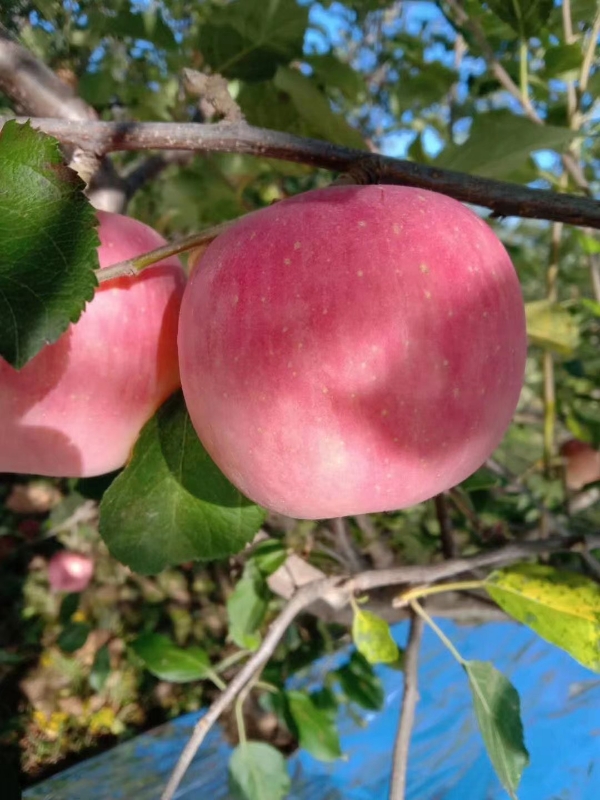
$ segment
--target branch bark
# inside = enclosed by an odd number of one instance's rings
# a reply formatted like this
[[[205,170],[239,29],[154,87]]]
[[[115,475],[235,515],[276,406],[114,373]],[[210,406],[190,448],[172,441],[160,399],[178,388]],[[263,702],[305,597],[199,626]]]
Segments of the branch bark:
[[[101,156],[112,151],[127,151],[145,149],[191,150],[199,152],[217,152],[240,153],[301,163],[334,171],[367,174],[376,182],[412,186],[446,194],[458,200],[491,209],[495,216],[515,216],[556,221],[600,229],[600,202],[588,198],[529,188],[519,185],[414,163],[289,134],[255,127],[242,123],[199,124],[195,123],[76,122],[37,118],[31,121],[32,125],[64,142],[90,150]],[[1,126],[8,118],[0,118]],[[21,123],[28,118],[16,118]]]
[[[406,792],[406,783],[410,742],[418,699],[418,659],[424,624],[423,619],[412,612],[408,644],[405,652],[404,667],[404,688],[401,714],[394,748],[391,785],[389,800],[404,800]]]
[[[347,579],[339,576],[316,580],[301,587],[291,598],[271,625],[261,645],[227,687],[215,700],[197,724],[177,763],[161,796],[161,800],[171,800],[202,742],[221,714],[269,660],[292,621],[312,604],[326,595],[331,596],[336,592],[340,593],[341,600],[348,602],[352,592],[357,594],[385,586],[420,584],[428,584],[474,570],[514,563],[526,558],[544,553],[583,549],[600,549],[600,534],[583,539],[579,536],[561,537],[512,544],[494,551],[466,558],[449,560],[439,564],[422,566],[416,565],[384,570],[367,571]]]
[[[8,32],[0,25],[0,89],[14,104],[19,113],[31,114],[36,117],[59,118],[64,126],[79,123],[94,122],[98,116],[95,110],[75,94],[72,88],[60,79],[49,67],[12,39]],[[76,150],[68,154],[71,165],[89,185],[87,193],[94,207],[108,211],[122,212],[127,200],[124,186],[111,162],[93,149],[77,143],[69,143],[61,139],[62,144],[72,144]]]

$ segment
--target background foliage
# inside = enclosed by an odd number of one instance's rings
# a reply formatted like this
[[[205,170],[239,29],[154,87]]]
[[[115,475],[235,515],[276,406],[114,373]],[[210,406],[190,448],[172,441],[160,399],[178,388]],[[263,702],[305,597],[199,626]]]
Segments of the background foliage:
[[[273,539],[249,555],[204,565],[183,559],[218,557],[239,548],[262,523],[261,512],[249,505],[231,542],[208,551],[202,541],[185,551],[180,527],[145,554],[136,536],[99,539],[97,505],[112,480],[47,482],[0,476],[0,562],[0,736],[3,745],[21,751],[23,774],[32,781],[74,753],[123,736],[206,702],[253,649],[281,603],[267,581],[290,551],[329,573],[406,563],[428,563],[444,554],[442,527],[448,523],[457,552],[468,554],[513,540],[547,535],[554,530],[586,533],[599,524],[598,489],[570,478],[558,447],[571,436],[600,447],[599,244],[591,231],[514,218],[491,221],[513,258],[526,298],[530,343],[526,384],[513,425],[492,462],[435,506],[431,502],[404,512],[330,523],[300,523],[270,515],[262,527]],[[595,55],[599,14],[596,0],[491,2],[380,2],[376,0],[325,4],[287,0],[217,2],[100,0],[8,0],[0,12],[0,22],[107,120],[214,121],[215,108],[187,92],[180,74],[185,67],[224,75],[248,123],[540,188],[596,195],[600,170],[598,136],[600,73]],[[340,701],[373,710],[384,701],[362,638],[357,637],[358,652],[314,695],[285,689],[285,679],[349,638],[348,617],[339,626],[310,615],[291,627],[245,707],[247,744],[236,751],[231,782],[244,797],[259,797],[267,784],[278,798],[287,791],[284,761],[255,742],[261,739],[285,753],[299,744],[325,760],[339,757],[334,711]],[[299,165],[243,156],[127,153],[111,156],[115,167],[130,180],[129,212],[169,237],[192,232],[331,181],[331,175]],[[156,445],[165,430],[171,442],[186,423],[176,399],[149,423],[137,446],[152,457],[156,472],[146,477],[135,466],[117,478],[105,497],[106,520],[136,518],[131,498],[160,474],[156,501],[163,509],[189,486],[175,485],[168,469],[169,451]],[[61,545],[95,555],[94,583],[80,596],[57,597],[48,591],[45,561]],[[218,474],[208,484],[220,499],[216,514],[210,498],[195,496],[180,520],[192,530],[206,524],[217,537],[232,528]],[[468,679],[495,692],[503,680],[474,661]],[[59,309],[61,330],[90,290],[82,272],[80,295]],[[518,747],[506,784],[514,792],[525,759]],[[108,555],[106,546],[142,573],[167,568],[153,577],[132,574]],[[196,470],[211,470],[200,446],[185,454]],[[553,557],[549,563],[586,572],[578,556]],[[248,774],[257,747],[265,774]],[[0,115],[19,111],[0,94]],[[390,653],[384,633],[374,648]]]

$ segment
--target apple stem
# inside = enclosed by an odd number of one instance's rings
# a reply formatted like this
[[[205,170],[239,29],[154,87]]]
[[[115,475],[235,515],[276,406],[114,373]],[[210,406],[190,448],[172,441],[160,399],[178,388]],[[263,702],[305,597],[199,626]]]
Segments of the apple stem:
[[[237,223],[241,217],[208,228],[198,233],[191,234],[175,242],[166,244],[158,248],[131,259],[125,260],[107,268],[96,270],[96,276],[99,283],[123,277],[131,277],[135,276],[147,268],[167,258],[184,252],[202,248],[214,240],[222,233]]]
[[[421,617],[437,635],[453,656],[462,667],[466,664],[465,660],[451,642],[433,620],[416,600],[411,600],[410,605],[413,611]]]
[[[412,600],[421,598],[439,593],[454,591],[465,591],[483,588],[485,585],[485,580],[475,580],[471,581],[461,581],[449,583],[445,583],[427,587],[422,586],[411,589],[395,598],[392,605],[396,608],[405,606],[410,604]]]

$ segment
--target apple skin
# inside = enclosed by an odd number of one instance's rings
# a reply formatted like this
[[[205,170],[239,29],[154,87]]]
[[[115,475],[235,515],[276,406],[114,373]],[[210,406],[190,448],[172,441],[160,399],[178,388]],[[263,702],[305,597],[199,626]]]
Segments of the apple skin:
[[[569,439],[560,446],[560,454],[563,458],[565,463],[565,480],[567,488],[573,491],[579,491],[589,484],[600,480],[600,452],[587,443],[577,439]]]
[[[48,564],[48,576],[51,590],[55,592],[81,592],[85,590],[91,581],[94,570],[94,561],[91,557],[65,550],[53,555]]]
[[[519,282],[506,250],[488,226],[462,204],[445,196],[418,189],[389,186],[340,186],[310,192],[282,201],[243,220],[212,242],[195,269],[184,294],[179,327],[179,348],[182,385],[191,420],[206,449],[225,475],[249,498],[267,508],[297,518],[323,518],[398,509],[416,504],[459,483],[477,469],[501,441],[517,404],[523,380],[527,344],[523,303]]]
[[[101,284],[79,320],[56,342],[46,347],[18,372],[0,358],[0,471],[61,477],[88,477],[112,471],[123,466],[142,427],[164,400],[180,386],[177,350],[178,314],[185,284],[185,275],[178,258],[172,257],[134,278],[121,278]],[[98,216],[101,245],[98,250],[100,265],[104,268],[164,244],[165,240],[155,231],[139,221],[124,216],[99,211]]]

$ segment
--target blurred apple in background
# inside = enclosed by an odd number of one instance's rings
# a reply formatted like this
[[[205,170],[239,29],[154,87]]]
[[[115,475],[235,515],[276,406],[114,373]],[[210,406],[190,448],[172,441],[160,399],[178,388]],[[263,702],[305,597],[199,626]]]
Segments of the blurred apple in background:
[[[65,550],[59,552],[52,556],[48,564],[48,576],[51,590],[57,592],[81,592],[85,590],[91,581],[94,570],[94,561],[92,557]]]

